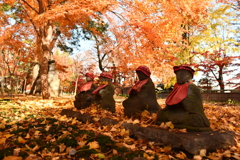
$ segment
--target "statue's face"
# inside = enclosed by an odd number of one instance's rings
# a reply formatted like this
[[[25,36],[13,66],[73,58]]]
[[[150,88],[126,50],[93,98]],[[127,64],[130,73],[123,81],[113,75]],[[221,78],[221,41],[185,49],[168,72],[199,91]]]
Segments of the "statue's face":
[[[86,76],[86,81],[88,82],[93,80],[89,77],[87,76]]]
[[[145,75],[145,74],[140,71],[136,71],[137,74],[140,81],[145,79],[149,78],[149,77]]]
[[[108,78],[104,77],[99,77],[99,81],[101,82],[108,81],[106,82],[111,82],[112,80]]]
[[[176,72],[177,83],[179,84],[183,84],[188,83],[192,81],[192,75],[190,71],[184,70],[180,70]]]

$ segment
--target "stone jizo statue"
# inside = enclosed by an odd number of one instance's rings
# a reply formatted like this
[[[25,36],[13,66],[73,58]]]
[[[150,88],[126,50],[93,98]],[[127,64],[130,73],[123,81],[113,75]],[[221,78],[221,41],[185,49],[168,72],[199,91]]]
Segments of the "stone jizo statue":
[[[115,101],[113,97],[114,93],[114,89],[115,89],[114,85],[112,83],[112,75],[110,73],[104,72],[100,74],[99,78],[100,86],[91,93],[94,95],[95,95],[95,103],[101,107],[99,108],[102,108],[110,111],[114,113],[116,110],[115,105]]]
[[[195,71],[190,67],[185,65],[182,65],[173,67],[175,75],[176,73],[177,82],[174,87],[174,88],[166,100],[166,106],[164,109],[160,109],[157,120],[158,123],[170,121],[174,124],[175,128],[186,128],[187,130],[198,131],[210,131],[210,123],[204,112],[201,95],[199,88],[194,84],[192,83],[192,79]]]
[[[85,83],[81,86],[80,91],[75,97],[74,105],[78,110],[83,109],[88,107],[94,102],[95,96],[91,94],[93,90],[94,91],[97,87],[97,85],[93,83],[94,79],[94,74],[90,72],[89,72],[85,74],[86,79],[86,83]]]
[[[141,113],[145,110],[149,111],[153,115],[151,116],[156,117],[157,113],[158,112],[160,107],[158,103],[157,102],[155,88],[154,84],[151,79],[150,77],[151,73],[148,67],[144,65],[140,66],[136,69],[137,76],[138,74],[139,81],[135,83],[135,85],[130,89],[129,93],[129,97],[125,100],[123,102],[124,111],[124,115],[128,117],[133,117],[140,118]]]

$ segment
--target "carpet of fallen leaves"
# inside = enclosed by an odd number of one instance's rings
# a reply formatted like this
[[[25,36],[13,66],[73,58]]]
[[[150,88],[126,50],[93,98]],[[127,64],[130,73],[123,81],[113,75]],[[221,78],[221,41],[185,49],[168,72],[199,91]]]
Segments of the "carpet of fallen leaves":
[[[189,156],[183,151],[177,151],[168,146],[161,146],[153,142],[149,142],[142,140],[137,140],[129,136],[129,131],[121,127],[121,123],[109,126],[102,126],[97,122],[102,118],[108,117],[122,122],[135,123],[139,123],[143,125],[150,125],[146,121],[127,119],[123,117],[121,101],[125,98],[121,97],[116,97],[116,102],[117,112],[113,114],[107,111],[99,109],[95,106],[90,107],[78,112],[85,113],[89,113],[91,116],[98,117],[93,120],[97,123],[82,123],[75,119],[59,115],[62,109],[74,109],[73,104],[74,98],[61,97],[48,100],[43,100],[39,97],[29,96],[18,96],[13,98],[0,98],[0,159],[9,160],[54,160],[71,159],[84,160],[91,159],[132,160],[147,160],[194,159],[198,160],[205,159],[219,160],[223,159],[236,160],[240,159],[240,105],[235,105],[216,103],[204,103],[205,112],[211,123],[211,128],[218,131],[229,130],[235,132],[237,145],[224,150],[220,150],[210,153],[203,149],[199,155]],[[164,108],[164,101],[159,99],[159,104]]]

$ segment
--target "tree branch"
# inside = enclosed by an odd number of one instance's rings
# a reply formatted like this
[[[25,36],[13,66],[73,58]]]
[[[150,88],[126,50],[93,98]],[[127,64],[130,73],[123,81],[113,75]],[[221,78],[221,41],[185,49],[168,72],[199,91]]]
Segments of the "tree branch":
[[[23,2],[33,10],[38,14],[40,13],[28,3],[24,0],[22,0]]]

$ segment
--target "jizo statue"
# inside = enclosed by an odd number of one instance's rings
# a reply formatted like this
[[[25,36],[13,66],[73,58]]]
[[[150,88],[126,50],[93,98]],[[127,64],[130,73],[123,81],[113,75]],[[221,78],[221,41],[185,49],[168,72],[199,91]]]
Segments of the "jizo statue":
[[[173,67],[175,75],[176,73],[177,82],[174,87],[174,88],[166,100],[166,106],[164,109],[160,109],[157,120],[158,123],[170,121],[174,124],[175,128],[186,128],[187,130],[198,131],[207,131],[211,130],[210,127],[210,123],[207,117],[205,116],[202,101],[201,94],[199,89],[196,85],[192,83],[192,79],[195,71],[190,67],[185,65],[182,65]]]
[[[112,83],[112,75],[110,73],[104,72],[102,73],[101,73],[99,77],[100,85],[100,86],[91,93],[94,95],[95,95],[95,100],[94,100],[96,104],[100,106],[100,108],[102,108],[110,111],[114,113],[116,110],[115,105],[115,101],[113,97],[114,95],[114,90],[115,88],[113,84]]]
[[[149,111],[153,115],[151,116],[156,117],[160,107],[158,103],[157,102],[156,96],[155,87],[150,77],[151,73],[148,67],[144,65],[140,66],[136,69],[137,76],[138,74],[139,81],[135,83],[135,85],[130,89],[129,93],[129,97],[125,100],[123,102],[124,111],[124,115],[128,117],[134,117],[139,118],[142,112],[145,110]]]
[[[94,91],[97,87],[97,85],[93,83],[94,79],[94,74],[90,72],[89,72],[85,74],[86,79],[86,83],[85,83],[81,86],[80,91],[75,97],[74,105],[78,110],[83,109],[88,107],[94,102],[95,96],[91,94],[93,90]]]

